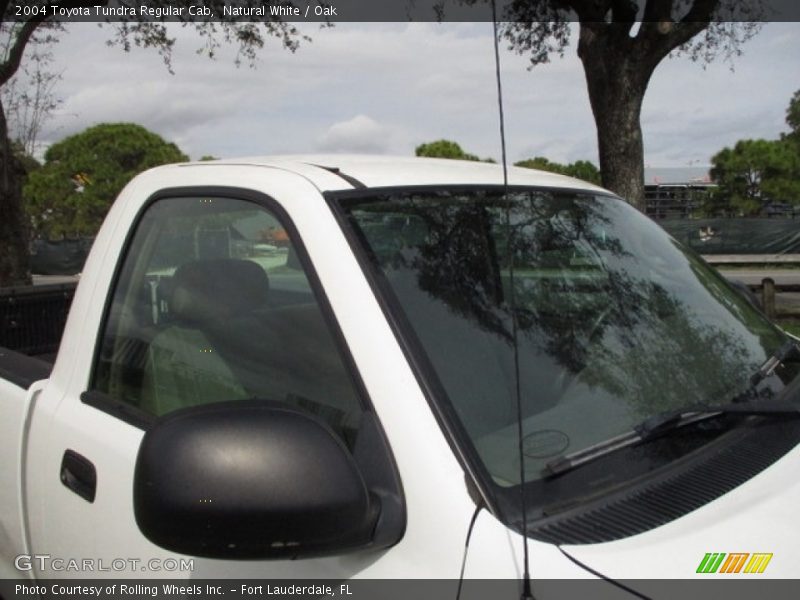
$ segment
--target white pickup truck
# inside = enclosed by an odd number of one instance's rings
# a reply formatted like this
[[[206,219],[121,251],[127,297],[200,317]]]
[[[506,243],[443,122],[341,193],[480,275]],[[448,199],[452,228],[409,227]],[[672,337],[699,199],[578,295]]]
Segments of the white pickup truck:
[[[532,589],[543,579],[793,578],[800,558],[797,512],[800,501],[800,394],[795,344],[712,269],[629,205],[600,188],[570,178],[524,169],[509,169],[507,187],[500,166],[447,160],[308,155],[171,165],[137,176],[114,202],[83,270],[55,363],[0,350],[0,579],[92,578],[423,579],[507,579],[523,578],[526,534]]]

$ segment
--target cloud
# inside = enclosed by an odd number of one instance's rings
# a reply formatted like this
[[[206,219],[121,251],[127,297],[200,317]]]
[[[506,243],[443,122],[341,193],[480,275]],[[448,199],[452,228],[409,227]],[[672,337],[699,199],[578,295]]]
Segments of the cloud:
[[[329,152],[346,152],[376,154],[386,154],[390,148],[391,131],[366,115],[357,115],[351,119],[333,124],[319,139],[316,146],[318,151]]]
[[[331,29],[304,28],[301,32],[314,38],[294,53],[284,51],[277,40],[268,41],[255,68],[233,66],[235,49],[223,45],[214,61],[195,53],[203,42],[190,28],[170,27],[176,38],[171,75],[156,52],[135,47],[130,53],[104,45],[111,32],[91,24],[71,24],[56,49],[56,70],[64,73],[56,92],[65,102],[42,136],[51,143],[96,123],[106,121],[135,121],[176,143],[193,158],[206,154],[224,157],[278,153],[304,153],[315,150],[413,154],[415,145],[441,138],[452,139],[472,154],[500,158],[498,117],[491,23],[342,23]],[[786,106],[798,83],[792,76],[800,63],[800,23],[765,24],[763,32],[745,46],[732,71],[721,61],[702,69],[685,59],[668,60],[658,67],[645,97],[642,118],[647,163],[660,166],[676,166],[706,157],[741,138],[776,138],[782,130]],[[585,158],[596,161],[596,133],[581,63],[575,55],[575,36],[563,59],[528,70],[528,58],[504,51],[501,56],[508,151],[511,161],[541,154],[563,163]]]

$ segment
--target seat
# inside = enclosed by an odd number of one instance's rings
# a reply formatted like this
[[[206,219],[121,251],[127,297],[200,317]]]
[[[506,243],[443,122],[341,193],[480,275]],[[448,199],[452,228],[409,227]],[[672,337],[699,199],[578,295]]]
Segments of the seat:
[[[224,331],[226,323],[234,319],[240,320],[266,304],[269,292],[269,281],[263,269],[254,262],[234,259],[214,259],[186,263],[178,268],[173,276],[169,302],[169,325],[154,337],[148,349],[144,372],[141,405],[142,409],[158,416],[185,407],[214,402],[244,399],[251,396],[235,375],[215,346],[219,332]]]

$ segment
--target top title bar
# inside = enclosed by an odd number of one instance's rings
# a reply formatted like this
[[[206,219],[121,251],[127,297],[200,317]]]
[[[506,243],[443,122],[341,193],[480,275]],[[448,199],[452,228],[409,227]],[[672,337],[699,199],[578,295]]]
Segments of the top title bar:
[[[3,21],[23,21],[41,19],[63,22],[173,21],[178,22],[212,21],[229,22],[252,22],[279,21],[296,23],[305,22],[491,22],[493,18],[490,0],[217,0],[147,0],[31,1],[19,0],[8,4]],[[564,6],[587,6],[580,0],[496,0],[498,21],[612,21],[617,17],[610,8],[613,3],[609,0],[591,3],[591,10],[580,15],[573,10],[564,10]],[[718,0],[718,6],[710,20],[719,22],[800,21],[800,3],[795,0]],[[676,22],[695,19],[691,16],[695,2],[674,2],[673,14],[657,19]],[[648,0],[632,0],[629,6],[638,8],[636,20],[643,21]]]

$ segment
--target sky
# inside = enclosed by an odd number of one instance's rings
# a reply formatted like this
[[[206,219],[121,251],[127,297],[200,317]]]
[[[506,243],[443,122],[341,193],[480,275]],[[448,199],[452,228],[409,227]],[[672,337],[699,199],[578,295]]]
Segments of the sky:
[[[203,42],[188,28],[175,27],[176,42],[171,75],[155,51],[135,48],[128,53],[105,44],[112,31],[92,23],[71,23],[55,48],[55,70],[63,74],[55,93],[63,102],[39,137],[45,146],[100,122],[137,122],[176,144],[192,158],[331,152],[345,152],[413,155],[416,145],[442,138],[455,140],[467,151],[483,157],[501,158],[491,23],[340,23],[328,30],[306,23],[302,32],[313,37],[294,53],[283,50],[277,40],[268,41],[255,67],[233,65],[233,49],[225,48],[213,61],[197,53]],[[800,87],[800,23],[766,23],[759,35],[743,46],[744,53],[730,64],[719,60],[704,68],[684,57],[663,61],[651,81],[642,112],[646,164],[654,168],[708,165],[713,154],[743,138],[775,139],[786,129],[785,112],[792,94]],[[561,163],[584,159],[597,163],[596,135],[581,65],[575,54],[575,36],[563,59],[529,70],[527,59],[501,48],[501,71],[504,94],[508,156],[511,162],[540,155]]]

